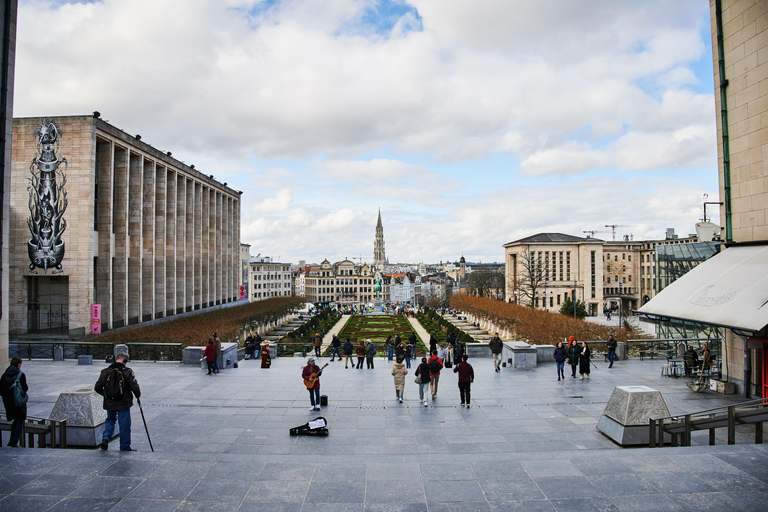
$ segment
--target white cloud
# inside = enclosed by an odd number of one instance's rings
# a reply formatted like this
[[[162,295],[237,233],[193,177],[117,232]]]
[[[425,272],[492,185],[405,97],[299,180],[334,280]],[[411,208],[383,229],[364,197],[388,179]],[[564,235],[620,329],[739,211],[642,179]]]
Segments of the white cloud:
[[[276,197],[270,197],[266,198],[260,203],[255,205],[249,210],[249,214],[263,214],[285,212],[289,207],[292,200],[291,189],[282,189],[277,192]]]

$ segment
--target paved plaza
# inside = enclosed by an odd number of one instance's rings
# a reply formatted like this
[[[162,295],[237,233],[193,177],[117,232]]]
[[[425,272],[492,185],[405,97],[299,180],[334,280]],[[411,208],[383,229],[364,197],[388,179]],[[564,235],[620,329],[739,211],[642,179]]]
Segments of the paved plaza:
[[[396,402],[389,362],[377,357],[375,370],[344,369],[344,362],[332,362],[321,377],[322,393],[329,396],[329,405],[319,413],[310,413],[308,394],[300,379],[303,358],[279,358],[268,371],[260,369],[260,361],[241,361],[239,367],[211,377],[198,367],[169,363],[131,363],[143,391],[143,404],[155,451],[149,449],[137,406],[132,409],[134,452],[119,452],[116,438],[106,453],[96,449],[0,449],[0,511],[90,510],[139,511],[435,511],[740,510],[766,510],[768,499],[768,450],[752,444],[754,427],[743,427],[736,446],[727,446],[719,433],[717,447],[706,446],[706,433],[695,435],[693,448],[620,448],[596,430],[596,424],[615,385],[647,385],[661,391],[672,414],[696,411],[739,401],[739,397],[690,392],[683,380],[660,376],[660,360],[618,362],[611,370],[600,361],[588,381],[570,378],[558,383],[553,363],[531,370],[492,371],[492,359],[476,359],[471,409],[460,408],[456,375],[444,369],[437,399],[426,408],[419,402],[412,369],[406,379],[405,404]],[[30,385],[29,415],[48,417],[60,391],[93,386],[103,365],[80,366],[72,362],[25,361],[22,367]],[[320,415],[328,419],[330,434],[327,438],[291,437],[288,430]]]

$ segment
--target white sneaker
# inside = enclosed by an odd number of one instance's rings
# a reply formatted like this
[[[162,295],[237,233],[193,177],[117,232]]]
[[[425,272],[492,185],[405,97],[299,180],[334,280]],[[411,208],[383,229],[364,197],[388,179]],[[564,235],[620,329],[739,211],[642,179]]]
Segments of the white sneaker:
[[[582,375],[580,375],[579,379],[582,380],[584,379],[583,373]]]
[[[590,377],[590,375],[589,374],[585,374],[587,379],[591,378]]]
[[[403,403],[403,399],[401,397],[399,400],[400,403]]]
[[[310,411],[314,411],[316,410],[314,406],[313,405],[310,409]]]
[[[427,407],[428,407],[428,402],[426,399],[424,402],[424,406]]]

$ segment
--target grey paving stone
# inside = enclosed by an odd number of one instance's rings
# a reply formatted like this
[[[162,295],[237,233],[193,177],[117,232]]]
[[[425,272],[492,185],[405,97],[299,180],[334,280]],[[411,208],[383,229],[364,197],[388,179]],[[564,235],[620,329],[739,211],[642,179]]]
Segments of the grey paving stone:
[[[303,503],[305,499],[310,482],[306,481],[281,481],[276,483],[275,481],[255,481],[243,501],[250,503]]]
[[[51,469],[47,474],[66,475],[94,475],[99,473],[116,462],[116,459],[108,458],[82,458],[78,457],[62,461]]]
[[[535,478],[534,480],[546,497],[551,500],[558,499],[587,498],[602,496],[602,494],[586,477],[570,477],[566,478]]]
[[[423,486],[421,480],[411,481],[368,481],[365,490],[365,499],[366,503],[412,503],[425,502],[425,495]]]
[[[314,481],[310,483],[308,494],[312,502],[319,503],[332,503],[336,504],[351,503],[364,503],[365,499],[365,486],[363,482],[357,482],[353,483],[345,482],[324,482]]]
[[[144,480],[143,478],[121,477],[104,477],[98,476],[93,478],[77,489],[71,492],[71,496],[88,497],[115,498],[123,498],[136,489]]]
[[[130,496],[132,498],[171,500],[178,500],[183,501],[195,487],[199,482],[199,480],[193,479],[166,479],[153,479],[145,481],[134,490]]]
[[[614,496],[635,495],[660,494],[660,491],[648,482],[640,475],[618,475],[606,475],[592,476],[587,478],[604,494],[610,497]]]
[[[619,460],[613,459],[600,458],[600,459],[577,460],[573,461],[574,467],[580,471],[584,475],[588,477],[602,475],[612,475],[629,474],[634,473],[628,466]]]
[[[613,512],[619,510],[608,498],[579,498],[577,499],[562,499],[552,500],[552,503],[558,512]]]
[[[479,483],[488,501],[511,501],[532,500],[545,499],[544,495],[534,481],[526,476],[521,478],[501,480],[481,480]]]
[[[442,482],[432,481],[427,481],[423,482],[427,502],[466,502],[485,501],[485,497],[477,481],[473,480],[469,481],[452,481],[449,486]]]
[[[426,480],[438,480],[442,481],[459,480],[472,480],[476,479],[472,466],[465,463],[448,463],[446,464],[420,464],[421,479]]]
[[[387,480],[410,481],[421,479],[421,475],[419,465],[414,463],[402,463],[398,464],[388,463],[376,463],[372,464],[368,464],[367,471],[367,479],[370,481]]]
[[[101,498],[69,497],[62,500],[47,511],[53,512],[90,511],[98,512],[111,510],[119,502],[119,498]]]
[[[681,505],[676,502],[667,495],[659,494],[632,496],[628,495],[611,497],[611,500],[618,509],[623,512],[673,512],[681,510]]]
[[[204,477],[205,479],[216,480],[228,480],[234,478],[246,480],[255,480],[262,470],[264,463],[227,462],[217,461],[208,471]]]
[[[0,503],[0,512],[37,512],[47,510],[63,499],[59,496],[43,496],[37,495],[33,496],[13,495],[8,495]]]
[[[120,501],[112,510],[112,512],[170,512],[176,510],[181,502],[174,500],[161,500],[135,499],[127,498]]]
[[[491,509],[495,512],[551,512],[555,510],[553,505],[547,500],[532,500],[530,501],[496,502],[490,502]]]
[[[104,469],[99,474],[100,476],[137,477],[147,478],[154,474],[165,462],[156,460],[150,460],[121,458],[120,460]]]
[[[240,505],[240,502],[225,502],[217,501],[213,502],[205,501],[185,501],[180,503],[175,512],[233,512],[237,511]]]
[[[365,512],[427,512],[427,507],[426,503],[367,503],[365,506]],[[308,508],[308,512],[312,509]]]
[[[18,474],[2,474],[0,477],[0,495],[6,495],[20,488],[38,477],[38,475]]]
[[[428,508],[430,512],[490,512],[491,510],[490,504],[484,501],[476,502],[470,502],[466,501],[461,503],[451,502],[432,502],[428,503]]]
[[[265,464],[257,479],[262,480],[308,481],[312,479],[316,465],[312,463],[307,464],[293,463],[270,463]]]
[[[474,462],[471,464],[474,472],[477,478],[483,480],[504,479],[508,479],[528,476],[527,472],[520,462],[500,461],[498,462]]]
[[[521,462],[528,475],[534,478],[543,477],[562,477],[571,476],[578,477],[584,475],[574,465],[570,460],[558,459],[553,460],[528,460]]]
[[[252,481],[233,480],[229,481],[213,480],[201,480],[192,490],[186,498],[186,501],[241,501],[247,494],[251,486]]]
[[[11,496],[18,494],[31,495],[54,495],[65,496],[71,493],[90,480],[92,477],[84,476],[47,475],[43,475],[38,478],[17,489]]]
[[[733,510],[736,504],[729,493],[721,492],[708,492],[704,493],[681,493],[669,495],[669,497],[685,510],[693,512],[714,512],[728,510]],[[745,508],[736,510],[765,510],[765,502],[763,502],[760,508]]]
[[[672,475],[663,473],[655,474],[643,474],[644,479],[665,494],[672,493],[710,493],[718,490],[694,474],[682,472]]]

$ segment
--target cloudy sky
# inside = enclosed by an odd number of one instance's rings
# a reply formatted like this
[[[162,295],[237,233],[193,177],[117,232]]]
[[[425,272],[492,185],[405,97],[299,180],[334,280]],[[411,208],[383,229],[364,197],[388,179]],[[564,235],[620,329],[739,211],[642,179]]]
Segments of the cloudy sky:
[[[635,240],[663,238],[665,227],[687,235],[700,217],[703,193],[717,201],[716,136],[708,1],[702,0],[544,0],[111,0],[78,2],[19,0],[14,116],[82,115],[100,110],[103,119],[242,191],[242,241],[253,245],[250,251],[292,262],[358,258],[371,262],[377,211],[381,208],[387,255],[391,262],[438,262],[466,257],[468,261],[503,261],[503,243],[543,231],[576,234],[617,223],[616,237],[631,233]]]

